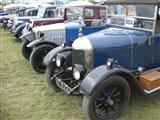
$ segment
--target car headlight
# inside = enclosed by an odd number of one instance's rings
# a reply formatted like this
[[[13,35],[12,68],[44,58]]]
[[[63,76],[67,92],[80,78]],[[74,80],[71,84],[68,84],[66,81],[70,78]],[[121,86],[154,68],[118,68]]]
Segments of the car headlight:
[[[57,55],[55,59],[56,65],[58,67],[62,66],[61,65],[61,57],[60,57]]]
[[[65,67],[66,59],[66,57],[61,54],[58,53],[55,58],[55,62],[57,67]]]
[[[79,80],[80,78],[80,72],[77,68],[73,68],[73,76],[75,80]]]
[[[14,22],[10,20],[9,21],[8,19],[8,23],[11,24]]]
[[[78,65],[77,64],[73,65],[73,71],[72,69],[73,74],[73,78],[76,80],[79,80],[83,78],[85,74],[85,70],[83,66],[82,65]]]

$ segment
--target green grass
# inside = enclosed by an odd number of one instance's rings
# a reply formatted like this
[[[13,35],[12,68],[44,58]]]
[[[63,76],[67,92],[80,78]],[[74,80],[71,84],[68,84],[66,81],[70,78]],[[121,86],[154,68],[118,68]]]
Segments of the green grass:
[[[0,57],[1,55],[0,74],[1,85],[0,94],[0,116],[1,120],[85,120],[84,113],[83,115],[81,107],[83,96],[76,96],[72,97],[67,95],[63,92],[57,93],[50,88],[45,80],[44,75],[36,74],[32,69],[28,61],[22,57],[20,49],[21,43],[14,38],[6,31],[0,28]],[[160,120],[160,95],[149,98],[144,97],[134,93],[132,96],[129,106],[119,118],[119,120]]]

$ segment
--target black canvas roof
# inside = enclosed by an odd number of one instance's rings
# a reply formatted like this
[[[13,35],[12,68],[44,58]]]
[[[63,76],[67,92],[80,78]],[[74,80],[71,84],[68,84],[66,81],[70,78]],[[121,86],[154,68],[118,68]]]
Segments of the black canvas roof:
[[[107,0],[103,2],[106,4],[151,4],[160,5],[160,0]]]

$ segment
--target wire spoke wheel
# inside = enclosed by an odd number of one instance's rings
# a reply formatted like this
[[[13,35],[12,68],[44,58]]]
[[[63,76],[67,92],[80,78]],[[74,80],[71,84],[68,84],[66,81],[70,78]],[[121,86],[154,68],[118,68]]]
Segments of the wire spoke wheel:
[[[90,95],[85,95],[83,101],[83,109],[88,120],[115,120],[124,110],[128,104],[129,103],[130,95],[130,87],[127,81],[122,77],[118,75],[114,75],[104,80],[96,86]],[[87,88],[84,89],[88,89],[88,86],[84,86]]]
[[[47,54],[49,51],[53,49],[53,46],[49,45],[41,45],[37,47],[36,47],[31,54],[30,59],[31,65],[36,72],[39,73],[44,73],[46,69],[46,67],[44,63],[43,62],[44,58]]]
[[[101,91],[100,95],[97,98],[94,105],[95,105],[94,107],[94,111],[96,116],[101,119],[105,119],[109,117],[109,116],[113,116],[115,114],[115,110],[116,112],[119,108],[119,107],[123,102],[123,100],[124,98],[122,89],[115,85],[111,85],[113,86],[110,86],[106,88],[104,89],[106,90]]]

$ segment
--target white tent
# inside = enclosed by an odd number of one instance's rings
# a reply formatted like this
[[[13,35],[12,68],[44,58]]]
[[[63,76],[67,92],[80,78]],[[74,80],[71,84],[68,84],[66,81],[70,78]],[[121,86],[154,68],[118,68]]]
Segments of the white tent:
[[[93,3],[87,1],[81,0],[77,0],[79,1],[74,1],[67,4],[68,5],[74,6],[83,5],[93,5]]]

